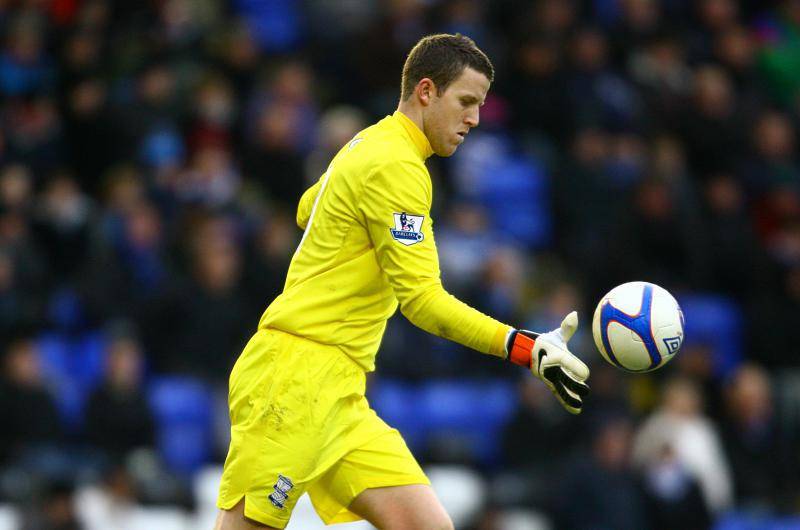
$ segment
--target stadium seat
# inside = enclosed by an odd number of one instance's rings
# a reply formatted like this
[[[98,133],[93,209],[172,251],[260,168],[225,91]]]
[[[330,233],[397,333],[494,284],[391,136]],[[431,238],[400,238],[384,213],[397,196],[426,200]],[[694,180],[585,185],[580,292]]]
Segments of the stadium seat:
[[[105,365],[106,343],[102,333],[90,332],[73,338],[57,333],[47,333],[40,336],[37,342],[43,374],[53,390],[59,411],[67,427],[74,430],[79,429],[83,422],[84,408],[87,398],[102,379]]]
[[[415,401],[418,413],[423,417],[427,425],[426,433],[428,444],[436,444],[442,440],[464,444],[470,458],[476,460],[486,467],[497,464],[500,458],[500,447],[497,441],[501,434],[503,428],[514,412],[517,402],[516,391],[513,383],[502,380],[480,381],[453,381],[435,381],[423,385]]]
[[[552,222],[549,203],[546,199],[549,195],[549,181],[539,164],[533,159],[511,156],[507,156],[497,161],[496,166],[487,168],[488,175],[483,178],[484,189],[480,190],[479,196],[491,217],[493,232],[510,237],[529,248],[545,248],[552,240]]]
[[[192,473],[207,462],[212,453],[213,439],[212,406],[212,393],[204,383],[194,378],[186,376],[162,376],[153,379],[148,386],[148,399],[157,421],[157,442],[159,451],[168,468],[179,473]]]
[[[684,347],[694,344],[711,345],[715,371],[717,376],[723,377],[730,373],[741,361],[743,354],[742,324],[743,320],[741,311],[737,304],[727,297],[707,294],[679,294],[677,298],[684,313],[686,322]]]
[[[400,431],[411,451],[419,451],[423,447],[426,419],[420,415],[415,405],[416,397],[416,386],[397,380],[378,378],[371,382],[367,394],[369,403],[386,423]]]
[[[107,342],[102,332],[90,332],[82,335],[74,344],[77,350],[75,360],[72,366],[72,374],[81,384],[92,387],[96,386],[103,378],[105,370]]]
[[[379,379],[371,386],[368,394],[371,405],[386,422],[400,431],[413,451],[418,453],[433,446],[445,443],[467,452],[467,456],[489,466],[496,464],[501,456],[496,441],[504,425],[510,418],[516,407],[516,393],[513,383],[502,380],[476,381],[450,380],[431,381],[417,385],[389,379]]]
[[[800,516],[777,517],[766,514],[753,514],[742,512],[731,512],[719,518],[714,526],[714,530],[797,530],[800,526]]]

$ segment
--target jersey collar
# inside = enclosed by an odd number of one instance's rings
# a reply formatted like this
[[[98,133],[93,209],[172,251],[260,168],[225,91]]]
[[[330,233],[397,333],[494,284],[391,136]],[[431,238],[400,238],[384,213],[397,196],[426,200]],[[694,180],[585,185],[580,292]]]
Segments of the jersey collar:
[[[429,141],[425,135],[413,121],[404,114],[398,110],[393,113],[393,117],[401,124],[410,137],[418,152],[421,158],[424,160],[430,157],[433,153],[433,151]]]

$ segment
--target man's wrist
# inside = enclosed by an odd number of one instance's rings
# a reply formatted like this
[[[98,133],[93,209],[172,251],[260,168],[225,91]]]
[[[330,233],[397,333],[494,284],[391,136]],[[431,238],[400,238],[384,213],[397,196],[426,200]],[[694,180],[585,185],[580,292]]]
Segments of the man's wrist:
[[[512,329],[509,333],[506,344],[507,356],[507,360],[513,363],[530,369],[532,361],[532,354],[537,334],[530,332],[526,332],[523,330]]]

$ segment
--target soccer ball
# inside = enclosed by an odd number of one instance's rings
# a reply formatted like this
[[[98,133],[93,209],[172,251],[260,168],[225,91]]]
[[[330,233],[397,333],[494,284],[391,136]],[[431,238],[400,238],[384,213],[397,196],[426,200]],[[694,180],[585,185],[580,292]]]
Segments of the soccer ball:
[[[680,349],[684,338],[684,316],[675,298],[666,290],[652,283],[637,281],[619,285],[606,294],[598,304],[593,317],[593,335],[596,346],[604,358],[614,366],[632,372],[647,372],[659,368],[671,360]]]

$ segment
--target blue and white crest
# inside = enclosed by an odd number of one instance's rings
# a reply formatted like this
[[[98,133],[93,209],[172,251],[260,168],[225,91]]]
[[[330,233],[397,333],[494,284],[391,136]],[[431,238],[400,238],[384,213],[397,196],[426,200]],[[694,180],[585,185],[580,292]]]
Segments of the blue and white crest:
[[[285,503],[288,499],[288,492],[295,486],[289,478],[279,474],[278,479],[273,487],[274,491],[268,497],[272,504],[277,508],[282,509],[285,507]]]
[[[421,231],[422,226],[425,216],[408,214],[405,212],[393,214],[395,227],[390,229],[393,239],[404,245],[409,246],[423,241],[424,235]]]

